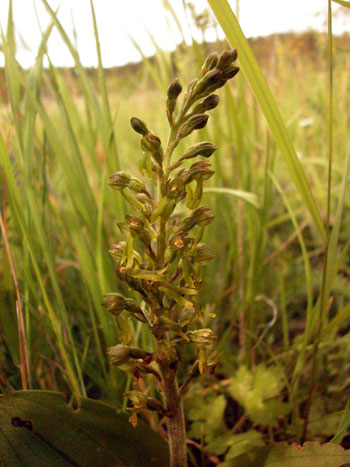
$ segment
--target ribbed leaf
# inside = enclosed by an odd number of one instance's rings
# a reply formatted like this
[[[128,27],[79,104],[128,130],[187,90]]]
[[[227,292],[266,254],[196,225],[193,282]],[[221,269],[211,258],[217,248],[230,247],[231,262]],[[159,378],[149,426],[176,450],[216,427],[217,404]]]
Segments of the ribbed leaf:
[[[120,467],[124,466],[147,466],[162,467],[168,465],[168,452],[167,443],[163,440],[145,424],[140,421],[135,429],[128,421],[128,415],[119,411],[113,407],[97,401],[83,398],[79,400],[80,408],[75,410],[65,404],[63,394],[45,391],[19,391],[9,395],[0,396],[0,464],[6,466],[30,465],[31,467],[100,466]]]
[[[316,442],[307,442],[302,446],[292,445],[283,442],[257,448],[232,460],[230,466],[235,467],[290,467],[341,467],[344,463],[344,467],[350,462],[350,452],[346,451],[341,447],[330,444],[330,443],[322,445]]]

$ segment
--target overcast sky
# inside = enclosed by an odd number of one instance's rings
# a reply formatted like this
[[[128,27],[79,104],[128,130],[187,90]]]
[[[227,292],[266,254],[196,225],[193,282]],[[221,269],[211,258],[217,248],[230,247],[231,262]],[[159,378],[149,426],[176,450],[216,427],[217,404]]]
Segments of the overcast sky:
[[[129,35],[139,44],[146,55],[154,54],[154,48],[146,30],[153,36],[158,45],[166,49],[172,49],[181,39],[181,35],[170,13],[163,8],[164,0],[94,0],[102,51],[103,65],[109,67],[139,60],[140,56],[131,41]],[[327,0],[240,0],[240,20],[243,31],[247,37],[271,34],[275,32],[302,31],[312,28],[325,31]],[[17,31],[18,47],[17,57],[23,66],[29,66],[33,63],[41,38],[40,29],[45,29],[49,19],[41,0],[13,0],[14,16]],[[54,9],[61,3],[58,16],[64,27],[73,39],[76,30],[76,42],[82,62],[86,66],[96,65],[96,56],[89,0],[47,0]],[[71,57],[56,31],[49,40],[49,56],[56,66],[68,66],[73,64]],[[184,30],[186,40],[190,40],[188,24],[183,7],[183,0],[169,0]],[[9,0],[0,0],[0,21],[2,28],[6,29]],[[334,29],[337,34],[350,28],[349,14],[345,19],[335,20]],[[198,13],[209,5],[204,0],[192,0]],[[211,40],[215,38],[214,29],[207,32],[206,39]],[[237,0],[228,0],[234,11]],[[199,39],[201,34],[193,28],[192,33]],[[0,64],[3,64],[3,58],[0,52]],[[334,11],[338,10],[338,6],[334,5]]]

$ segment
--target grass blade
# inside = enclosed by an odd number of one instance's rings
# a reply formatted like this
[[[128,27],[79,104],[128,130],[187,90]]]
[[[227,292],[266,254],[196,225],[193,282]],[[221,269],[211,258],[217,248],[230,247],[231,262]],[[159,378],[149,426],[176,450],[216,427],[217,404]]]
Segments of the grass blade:
[[[237,47],[239,54],[239,60],[244,73],[264,114],[290,173],[293,181],[299,192],[316,225],[319,232],[325,241],[326,235],[319,211],[317,207],[309,185],[290,138],[275,101],[252,51],[241,29],[237,19],[226,0],[207,0],[210,6],[217,19],[225,33],[228,40],[232,47]]]
[[[217,187],[210,187],[203,190],[205,194],[221,195],[227,197],[236,198],[246,202],[255,208],[260,210],[260,206],[258,200],[257,195],[243,190],[237,190],[229,188]]]

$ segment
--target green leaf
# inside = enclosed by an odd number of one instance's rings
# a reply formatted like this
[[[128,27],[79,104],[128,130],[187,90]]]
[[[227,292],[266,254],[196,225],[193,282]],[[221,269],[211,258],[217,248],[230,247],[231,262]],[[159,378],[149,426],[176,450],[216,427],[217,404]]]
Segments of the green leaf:
[[[224,413],[226,405],[226,401],[225,396],[221,395],[218,396],[213,394],[204,396],[198,394],[190,399],[188,406],[189,408],[187,414],[188,418],[193,422],[188,435],[200,439],[204,436],[208,439],[210,439],[218,433],[222,433],[225,429],[224,420]]]
[[[135,429],[129,424],[127,415],[104,403],[84,398],[79,399],[79,409],[75,410],[65,404],[63,394],[45,391],[19,391],[11,394],[0,396],[0,465],[9,466],[29,465],[33,467],[98,466],[157,466],[162,467],[168,465],[168,444],[141,421]],[[23,426],[23,422],[27,422],[27,427]]]
[[[348,433],[350,424],[350,398],[348,398],[348,400],[344,410],[337,430],[335,435],[331,440],[331,442],[337,444],[341,442],[344,436]]]
[[[228,447],[229,449],[225,457],[225,462],[244,453],[250,451],[253,447],[262,446],[264,445],[262,434],[254,430],[250,430],[246,432],[238,434],[233,434],[229,431],[223,435],[215,438],[206,446],[206,450],[211,453],[218,455],[224,454]],[[227,465],[230,466],[229,462]]]
[[[231,377],[228,389],[232,397],[244,407],[249,417],[255,422],[264,425],[275,426],[277,418],[281,418],[289,412],[289,406],[278,398],[284,386],[284,376],[280,368],[272,366],[266,368],[265,364],[261,364],[252,371],[248,369],[245,365],[241,366],[233,377]]]
[[[302,447],[297,445],[288,445],[285,441],[268,446],[258,448],[231,460],[230,467],[237,467],[292,467],[349,467],[350,459],[350,452],[344,450],[342,447],[329,443],[322,445],[316,442],[306,442]]]
[[[350,318],[350,304],[349,304],[343,308],[340,312],[333,317],[325,328],[322,333],[322,339],[326,339],[327,337],[332,336],[332,334],[342,323]]]
[[[242,190],[237,190],[229,188],[223,187],[211,187],[203,189],[204,194],[209,194],[220,195],[239,199],[246,202],[257,209],[260,209],[260,207],[257,195],[253,193]]]
[[[349,8],[350,8],[350,1],[344,0],[331,0],[336,3],[337,3],[342,6]]]

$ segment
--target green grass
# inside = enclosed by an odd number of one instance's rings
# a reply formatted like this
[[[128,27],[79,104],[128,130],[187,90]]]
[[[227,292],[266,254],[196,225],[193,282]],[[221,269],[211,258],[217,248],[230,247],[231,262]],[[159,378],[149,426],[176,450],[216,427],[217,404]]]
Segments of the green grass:
[[[221,379],[230,378],[243,362],[253,369],[260,361],[280,366],[287,378],[286,391],[294,412],[288,440],[301,440],[308,399],[310,412],[310,438],[325,440],[329,434],[339,443],[348,429],[342,411],[349,411],[347,370],[349,350],[349,210],[348,183],[349,161],[348,137],[350,100],[349,85],[350,57],[339,45],[339,39],[312,34],[312,47],[291,49],[292,36],[275,38],[275,52],[267,59],[259,58],[259,43],[251,49],[226,1],[208,1],[233,47],[238,47],[241,71],[232,87],[220,93],[222,104],[214,112],[199,138],[213,141],[219,148],[213,162],[216,173],[206,195],[217,216],[206,238],[216,258],[207,268],[201,299],[218,316],[209,323],[219,336],[218,348],[223,355],[218,370]],[[124,321],[115,322],[100,305],[103,293],[118,289],[107,249],[120,238],[115,223],[123,218],[125,209],[122,197],[107,188],[106,176],[119,169],[136,170],[139,154],[138,142],[128,124],[131,116],[140,117],[164,139],[166,132],[164,92],[174,74],[169,54],[158,48],[155,60],[145,59],[136,75],[109,82],[102,66],[97,25],[91,4],[99,65],[95,76],[88,73],[54,13],[43,0],[52,22],[43,34],[34,68],[24,71],[15,59],[14,27],[10,4],[8,28],[1,45],[5,58],[5,90],[0,110],[0,170],[6,181],[0,191],[1,211],[4,227],[0,240],[0,375],[0,390],[25,386],[105,398],[121,406],[126,403],[121,395],[131,381],[106,362],[105,351],[118,340],[120,326],[130,326],[135,340],[147,345],[150,336]],[[75,76],[54,67],[43,68],[47,39],[56,27],[75,60]],[[192,47],[178,47],[173,56],[181,81],[191,80],[201,57],[214,48],[224,49],[224,44],[196,44]],[[23,331],[16,316],[16,291],[3,237],[7,237],[23,307]],[[320,399],[324,402],[317,416],[326,419],[335,413],[335,426],[325,433],[312,427]],[[277,307],[276,321],[269,328],[273,313],[269,300]],[[316,375],[311,393],[308,386],[312,374]],[[214,388],[216,381],[212,377],[206,385]]]

